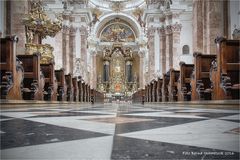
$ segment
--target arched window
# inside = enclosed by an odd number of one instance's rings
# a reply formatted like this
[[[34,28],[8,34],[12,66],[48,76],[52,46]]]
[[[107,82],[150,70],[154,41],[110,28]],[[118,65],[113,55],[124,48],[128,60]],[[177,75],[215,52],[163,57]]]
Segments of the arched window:
[[[188,45],[184,45],[182,49],[182,54],[185,54],[183,55],[188,54],[189,54],[189,46]]]

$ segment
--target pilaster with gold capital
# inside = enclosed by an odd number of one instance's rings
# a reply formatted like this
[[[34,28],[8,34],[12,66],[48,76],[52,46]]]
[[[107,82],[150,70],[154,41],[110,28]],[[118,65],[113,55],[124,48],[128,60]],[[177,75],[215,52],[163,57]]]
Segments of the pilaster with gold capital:
[[[179,58],[180,60],[180,55],[181,51],[180,46],[180,34],[182,26],[182,25],[178,23],[176,23],[172,25],[173,35],[173,63],[174,61],[173,65],[173,68],[178,69],[179,69],[179,65],[178,65],[180,61]]]
[[[159,46],[161,47],[159,47],[160,51],[160,57],[161,71],[159,72],[164,73],[166,73],[166,28],[162,27],[160,27],[156,30],[158,30],[159,38],[160,39],[159,44],[160,42]]]
[[[82,25],[79,29],[80,33],[80,35],[87,35],[88,31],[87,33],[87,28],[86,27]]]
[[[69,32],[70,36],[76,36],[77,28],[72,26],[69,28]]]
[[[65,68],[66,73],[69,73],[70,72],[69,59],[69,34],[70,30],[69,26],[65,25],[64,25],[62,29],[62,49],[63,57],[62,62],[64,70]]]
[[[65,34],[69,34],[70,28],[69,26],[65,25],[63,25],[62,29],[62,33]]]
[[[147,33],[147,37],[150,38],[154,37],[154,36],[156,29],[156,28],[152,26],[148,28]]]
[[[157,31],[160,37],[166,36],[166,29],[162,26],[163,27],[159,27],[158,26]]]
[[[182,25],[178,23],[176,23],[172,25],[172,32],[175,33],[180,33],[181,31]]]
[[[155,48],[154,43],[154,41],[155,37],[154,39],[156,28],[152,26],[148,29],[148,48],[149,52],[147,53],[149,53],[148,57],[149,55],[148,61],[149,59],[148,67],[150,71],[151,72],[153,73],[155,69],[155,57],[154,46]]]
[[[173,38],[172,29],[172,25],[167,25],[165,29],[166,29],[166,73],[173,65]]]
[[[167,25],[165,29],[166,36],[167,35],[173,34],[172,33],[173,31],[172,26],[173,25]]]

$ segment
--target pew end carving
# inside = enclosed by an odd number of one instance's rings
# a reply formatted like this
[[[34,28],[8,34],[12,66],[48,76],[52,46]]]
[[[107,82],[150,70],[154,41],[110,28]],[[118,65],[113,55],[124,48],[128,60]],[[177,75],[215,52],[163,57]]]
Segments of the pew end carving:
[[[64,69],[59,69],[61,70],[55,70],[55,74],[58,86],[57,91],[58,94],[56,95],[58,95],[57,98],[58,101],[66,101],[67,99],[67,86],[65,80],[65,78]]]
[[[67,101],[73,101],[73,88],[72,79],[72,75],[70,74],[66,75],[65,74],[65,78],[67,87],[67,96],[66,94]]]
[[[177,92],[178,94],[177,84],[178,78],[179,80],[180,71],[174,70],[172,67],[169,71],[170,77],[169,77],[170,79],[169,80],[168,87],[169,101],[178,101],[178,96]]]
[[[190,83],[191,79],[191,75],[193,71],[194,65],[192,64],[185,64],[184,62],[180,62],[180,73],[179,78],[177,83],[178,93],[178,100],[181,101],[191,101],[191,87]]]
[[[162,102],[162,89],[160,88],[162,88],[163,80],[163,79],[158,78],[157,83],[157,102]]]
[[[73,88],[73,101],[78,102],[79,100],[79,91],[77,77],[73,77],[75,78],[72,78]]]
[[[56,101],[57,99],[58,94],[57,90],[58,88],[57,84],[58,85],[55,74],[54,67],[54,63],[51,63],[47,64],[41,64],[40,66],[42,71],[45,78],[44,93],[45,93],[44,96],[44,100],[49,101]]]
[[[212,88],[211,90],[210,71],[212,61],[216,58],[216,55],[205,55],[198,52],[195,52],[194,55],[194,68],[191,77],[191,83],[190,81],[191,87],[191,100],[211,100],[211,96]]]
[[[18,41],[18,40],[17,36],[8,36],[4,38],[1,38],[0,53],[1,51],[0,68],[0,72],[1,76],[0,81],[0,87],[1,99],[18,100],[22,100],[22,94],[21,89],[22,91],[22,84],[24,75],[24,70],[22,66],[22,62],[17,58],[16,57],[16,45]]]
[[[168,72],[163,74],[163,78],[162,89],[162,101],[165,102],[169,101],[169,99],[168,86],[170,79],[170,73],[168,70]]]
[[[233,99],[239,99],[240,97],[239,93],[240,91],[240,80],[239,76],[240,66],[240,41],[238,40],[226,40],[228,39],[221,37],[219,37],[215,39],[215,40],[217,51],[217,58],[212,62],[210,78],[211,78],[212,89],[213,89],[212,95],[212,99],[216,100]]]
[[[22,92],[24,101],[25,100],[43,100],[44,97],[43,97],[45,81],[44,76],[41,70],[40,69],[40,54],[35,54],[31,55],[19,55],[17,56],[20,61],[22,61],[22,63],[24,70],[24,74],[23,87]]]

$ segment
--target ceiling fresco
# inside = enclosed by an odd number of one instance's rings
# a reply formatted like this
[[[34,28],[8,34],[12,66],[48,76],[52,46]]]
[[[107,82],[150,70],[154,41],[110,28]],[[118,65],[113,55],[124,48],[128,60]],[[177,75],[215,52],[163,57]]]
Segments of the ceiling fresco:
[[[100,36],[101,43],[102,42],[134,42],[135,40],[135,35],[131,28],[128,26],[124,24],[120,23],[113,23],[104,28]]]

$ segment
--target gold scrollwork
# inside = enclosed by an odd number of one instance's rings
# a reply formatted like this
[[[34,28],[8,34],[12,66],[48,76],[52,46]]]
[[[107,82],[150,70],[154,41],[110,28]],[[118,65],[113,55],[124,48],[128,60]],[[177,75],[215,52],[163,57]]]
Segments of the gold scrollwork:
[[[40,1],[38,2],[31,2],[31,9],[29,13],[23,18],[23,23],[27,28],[29,30],[35,35],[39,35],[42,38],[46,38],[46,36],[49,36],[54,37],[58,31],[59,32],[62,28],[62,20],[60,16],[59,15],[56,19],[56,21],[53,21],[49,18],[48,17],[44,11],[43,7],[42,6],[42,2]]]
[[[26,51],[27,52],[25,53],[30,55],[36,53],[36,52],[41,54],[41,58],[40,63],[43,64],[48,64],[52,62],[53,62],[54,58],[53,51],[54,50],[52,46],[48,44],[34,44],[28,43],[26,44],[25,45]]]

